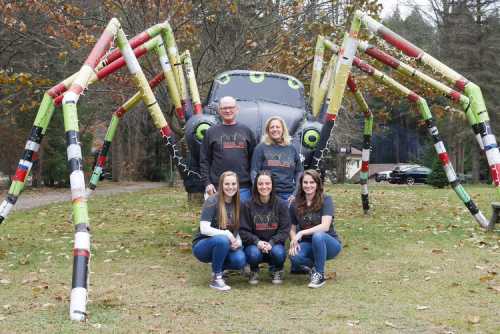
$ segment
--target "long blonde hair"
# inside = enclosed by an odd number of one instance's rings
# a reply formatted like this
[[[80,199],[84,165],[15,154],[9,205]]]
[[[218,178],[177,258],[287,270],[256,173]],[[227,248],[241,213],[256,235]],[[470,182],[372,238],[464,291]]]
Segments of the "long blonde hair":
[[[285,122],[282,117],[276,116],[272,116],[266,121],[265,126],[265,132],[263,136],[261,141],[267,145],[276,144],[277,144],[269,135],[269,130],[271,122],[275,120],[279,121],[282,127],[283,132],[282,135],[282,143],[279,143],[279,145],[286,146],[290,145],[291,141],[291,140],[288,129]]]
[[[223,185],[225,178],[229,176],[233,176],[236,178],[237,188],[236,194],[231,199],[233,206],[233,223],[232,228],[233,232],[239,230],[240,203],[240,196],[239,189],[240,191],[239,183],[239,179],[236,173],[232,171],[226,171],[221,174],[219,180],[219,184],[218,188],[219,192],[218,201],[218,221],[219,229],[223,230],[227,229],[228,221],[228,213],[226,212],[226,208],[224,198]]]

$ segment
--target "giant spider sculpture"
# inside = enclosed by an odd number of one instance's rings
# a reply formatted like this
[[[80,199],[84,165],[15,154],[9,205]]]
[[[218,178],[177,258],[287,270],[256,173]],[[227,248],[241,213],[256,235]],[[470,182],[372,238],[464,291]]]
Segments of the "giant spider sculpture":
[[[219,97],[231,95],[237,98],[241,110],[237,121],[247,124],[260,137],[264,121],[273,114],[284,117],[293,138],[293,142],[299,150],[306,168],[320,169],[342,101],[345,88],[349,87],[365,117],[363,137],[362,166],[360,178],[362,205],[365,212],[369,211],[368,188],[368,173],[373,117],[367,104],[350,73],[352,64],[417,105],[434,141],[434,146],[451,185],[478,223],[485,228],[492,228],[496,220],[488,221],[474,203],[459,181],[453,169],[425,99],[355,56],[358,50],[380,61],[405,75],[416,77],[420,81],[437,89],[453,101],[461,104],[480,146],[488,160],[491,176],[497,189],[500,184],[500,153],[489,123],[488,115],[479,87],[360,11],[358,10],[340,48],[320,35],[317,43],[313,66],[310,98],[311,114],[305,102],[303,86],[298,79],[283,74],[243,71],[224,72],[215,79],[205,107],[201,103],[189,51],[179,54],[169,22],[157,24],[128,41],[117,19],[111,20],[80,70],[46,92],[38,110],[33,126],[7,196],[0,206],[0,224],[6,218],[20,195],[56,106],[62,106],[67,144],[67,151],[75,229],[73,273],[70,307],[70,319],[80,321],[86,318],[86,312],[90,251],[90,225],[87,206],[87,198],[98,183],[112,141],[121,117],[141,101],[145,105],[169,152],[178,168],[188,192],[199,192],[203,190],[199,173],[199,148],[206,129],[219,122],[215,110]],[[79,135],[77,104],[81,93],[91,84],[106,77],[126,65],[139,91],[114,112],[87,190],[85,184]],[[356,39],[362,24],[370,31],[446,78],[456,89],[451,88],[368,44]],[[182,156],[175,136],[162,113],[152,90],[165,79],[169,98],[175,109],[175,117],[185,128],[184,134],[188,147],[188,159]],[[162,72],[148,82],[136,58],[155,50],[160,60]],[[325,47],[334,52],[322,79],[323,57]],[[117,49],[111,50],[112,41],[116,38]]]

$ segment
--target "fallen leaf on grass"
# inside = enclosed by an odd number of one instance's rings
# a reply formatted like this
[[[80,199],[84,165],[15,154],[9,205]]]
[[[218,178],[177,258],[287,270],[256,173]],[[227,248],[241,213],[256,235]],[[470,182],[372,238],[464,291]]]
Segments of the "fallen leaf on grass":
[[[495,278],[494,275],[490,274],[486,274],[488,275],[484,275],[479,278],[480,282],[487,282],[494,279]]]
[[[416,309],[419,310],[426,310],[430,308],[429,306],[421,305],[417,305]]]
[[[490,289],[498,293],[499,291],[500,293],[500,285],[495,285],[497,286],[489,286],[488,289]]]
[[[431,253],[434,254],[442,254],[445,252],[441,249],[432,249]]]
[[[353,327],[359,325],[360,321],[361,320],[349,320],[348,322],[347,320],[347,325],[351,327]]]
[[[478,316],[470,316],[467,318],[467,322],[471,324],[478,324],[480,321],[480,317]]]
[[[6,285],[11,283],[11,281],[7,279],[0,279],[0,284],[2,284]]]
[[[325,279],[328,280],[336,280],[336,276],[337,276],[336,272],[330,272],[332,273],[328,273],[325,275]]]
[[[178,243],[178,246],[181,252],[191,252],[191,247],[190,243],[186,242],[182,242]]]
[[[46,303],[41,306],[44,308],[51,308],[55,307],[55,305],[50,303]]]
[[[0,321],[1,321],[8,319],[4,316],[0,316]]]
[[[384,324],[389,327],[394,328],[398,328],[396,325],[388,321],[385,321]]]
[[[10,304],[6,304],[2,306],[4,308],[2,309],[8,310],[12,307],[11,306]]]

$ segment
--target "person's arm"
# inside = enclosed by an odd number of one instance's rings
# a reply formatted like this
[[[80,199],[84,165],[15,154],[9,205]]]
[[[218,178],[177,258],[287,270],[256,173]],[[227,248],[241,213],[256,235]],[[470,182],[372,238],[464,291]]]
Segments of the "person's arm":
[[[297,225],[298,223],[295,212],[295,206],[293,202],[292,204],[289,208],[290,226],[290,238],[289,253],[292,257],[293,256],[297,255],[300,250],[300,248],[299,239],[296,238],[297,234]]]
[[[271,245],[274,246],[274,244],[279,243],[284,244],[290,232],[290,219],[287,205],[281,201],[278,203],[279,207],[278,213],[279,223],[278,229],[275,234],[271,237],[270,242]]]
[[[300,250],[300,247],[299,240],[296,239],[296,225],[293,225],[292,223],[290,230],[290,238],[289,253],[292,257],[293,256],[297,255]]]
[[[295,160],[295,189],[293,195],[295,197],[299,188],[299,183],[300,177],[303,172],[304,168],[303,169],[303,164],[301,160],[300,156],[296,148],[294,146]]]
[[[240,226],[239,234],[245,245],[253,244],[257,245],[259,238],[253,233],[251,215],[251,211],[247,204],[241,205]]]
[[[230,236],[234,237],[230,231],[228,230],[223,230],[216,228],[212,227],[210,221],[200,221],[200,233],[207,236],[224,235],[228,236],[231,240]]]
[[[250,175],[252,184],[256,183],[255,182],[255,178],[257,174],[262,168],[264,155],[263,154],[263,149],[262,145],[258,145],[253,152],[251,162],[251,170]]]
[[[204,202],[203,207],[201,212],[200,225],[200,233],[207,236],[226,235],[231,241],[236,240],[232,234],[229,230],[222,230],[211,226],[213,221],[216,219],[217,213],[217,195],[215,195],[210,197]]]
[[[200,171],[201,179],[205,187],[211,184],[210,177],[210,169],[212,157],[212,154],[210,146],[210,132],[208,129],[203,139],[200,150]]]
[[[334,211],[333,203],[330,197],[325,197],[324,200],[322,213],[321,220],[320,224],[305,230],[301,230],[296,236],[299,240],[304,236],[311,235],[317,232],[328,232],[332,223],[333,219]]]
[[[242,247],[242,240],[239,233],[238,235],[237,233],[236,237],[236,241],[232,246],[233,249],[237,249]]]
[[[249,158],[251,158],[253,154],[254,150],[255,149],[257,145],[257,141],[254,134],[252,130],[249,129],[249,145],[248,150]]]

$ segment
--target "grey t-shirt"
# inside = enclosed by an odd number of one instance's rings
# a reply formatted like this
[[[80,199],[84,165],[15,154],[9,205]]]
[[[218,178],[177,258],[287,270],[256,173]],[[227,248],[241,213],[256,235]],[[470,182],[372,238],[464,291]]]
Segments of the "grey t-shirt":
[[[285,193],[294,192],[300,174],[303,170],[303,166],[299,155],[295,147],[292,145],[283,146],[274,144],[268,145],[264,143],[260,143],[255,149],[252,157],[251,172],[252,182],[254,182],[255,177],[260,170],[270,170],[274,177],[276,193]]]
[[[215,228],[219,228],[218,217],[218,207],[219,193],[217,193],[207,198],[202,208],[201,216],[200,221],[207,221],[211,222],[211,227]],[[228,218],[227,223],[227,229],[232,232],[236,235],[237,231],[234,231],[234,220],[233,213],[234,207],[233,203],[225,203]],[[199,227],[197,233],[193,239],[193,244],[198,241],[209,236],[201,234]]]
[[[293,202],[289,209],[290,214],[290,218],[291,224],[296,226],[297,232],[301,230],[305,230],[313,227],[320,224],[323,216],[332,216],[332,221],[334,216],[335,211],[335,207],[333,202],[331,196],[325,194],[322,207],[317,211],[306,211],[303,217],[299,216],[296,209],[295,202]],[[328,232],[331,236],[340,241],[334,227],[334,223],[333,220]],[[307,236],[303,236],[302,241],[311,241],[312,238],[311,234]]]

